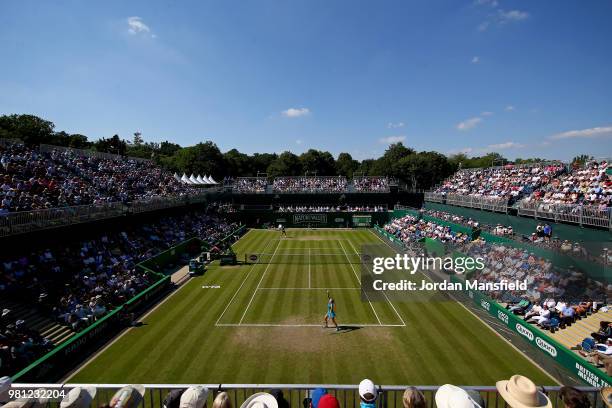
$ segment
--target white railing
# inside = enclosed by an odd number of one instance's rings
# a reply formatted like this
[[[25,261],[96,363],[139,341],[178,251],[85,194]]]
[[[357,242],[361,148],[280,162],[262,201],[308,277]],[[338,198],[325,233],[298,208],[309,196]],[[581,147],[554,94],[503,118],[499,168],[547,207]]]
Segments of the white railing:
[[[518,206],[518,215],[529,217],[552,220],[556,222],[563,222],[609,229],[612,230],[611,208],[601,209],[595,206],[590,206],[571,204],[559,204],[545,203],[537,201],[532,201],[522,200]]]
[[[0,216],[0,237],[26,233],[34,231],[65,226],[116,217],[133,213],[140,213],[187,205],[206,201],[208,195],[204,194],[175,197],[155,197],[128,203],[116,202],[66,207],[60,207],[48,209],[8,213]]]
[[[457,206],[466,207],[497,212],[508,213],[509,200],[505,198],[479,196],[475,196],[456,194],[451,193],[445,194],[430,192],[425,192],[424,197],[425,201],[434,202]]]
[[[238,407],[251,395],[258,392],[272,392],[279,389],[290,407],[302,407],[304,400],[310,398],[314,389],[319,388],[325,388],[329,394],[333,395],[338,399],[341,408],[358,408],[361,404],[357,385],[319,384],[215,384],[143,384],[145,389],[143,399],[140,406],[147,408],[161,408],[165,397],[171,390],[180,389],[185,389],[191,386],[198,385],[208,388],[210,392],[205,405],[211,407],[216,394],[221,391],[227,392],[233,406]],[[35,389],[56,390],[63,390],[65,394],[71,389],[77,387],[93,387],[97,390],[95,399],[90,406],[97,407],[109,402],[115,393],[122,387],[131,384],[79,384],[75,383],[63,384],[23,384],[12,384],[12,389],[31,390]],[[376,402],[376,408],[403,408],[402,397],[408,385],[382,385],[377,387],[378,394]],[[494,386],[461,386],[464,390],[479,392],[486,407],[502,407],[506,405]],[[592,407],[604,407],[599,389],[590,387],[577,387],[578,390],[586,394],[590,401]],[[415,386],[424,395],[428,407],[435,407],[435,394],[440,386]],[[549,398],[553,407],[564,407],[559,394],[561,387],[556,386],[542,388]],[[60,406],[57,400],[50,403],[51,407]]]

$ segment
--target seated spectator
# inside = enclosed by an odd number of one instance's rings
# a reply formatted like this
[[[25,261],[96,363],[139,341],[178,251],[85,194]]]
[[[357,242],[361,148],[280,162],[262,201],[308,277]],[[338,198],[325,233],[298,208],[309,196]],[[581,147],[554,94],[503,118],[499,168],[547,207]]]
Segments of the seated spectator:
[[[181,396],[180,401],[180,408],[202,408],[206,406],[206,403],[209,392],[208,388],[200,386],[191,386],[184,391]]]
[[[88,408],[94,400],[96,395],[96,391],[97,391],[95,387],[75,387],[70,390],[62,400],[60,403],[60,408]]]
[[[240,408],[278,408],[278,404],[274,396],[268,393],[262,392],[254,394],[247,398],[243,403]]]
[[[612,338],[612,322],[606,321],[600,321],[600,328],[598,332],[591,333],[591,336],[596,340],[600,342],[605,342],[608,338]]]
[[[612,338],[608,338],[604,343],[597,343],[591,352],[586,352],[580,349],[579,354],[586,358],[588,361],[597,366],[601,365],[602,367],[606,362],[610,362],[612,358]]]
[[[107,406],[110,408],[135,408],[139,407],[144,398],[145,387],[141,385],[128,385],[130,386],[125,386],[116,392]]]
[[[514,375],[509,380],[499,381],[496,384],[497,391],[510,408],[552,408],[552,404],[548,396],[541,392],[533,382],[529,378],[519,375]]]
[[[564,404],[565,408],[591,408],[591,403],[587,395],[581,391],[573,387],[563,386],[560,391],[559,395]]]
[[[427,408],[427,403],[425,397],[422,392],[415,387],[408,387],[404,392],[402,401],[404,408]]]
[[[475,401],[465,389],[449,384],[441,385],[436,392],[435,396],[436,408],[484,408]]]
[[[362,408],[376,408],[376,402],[378,395],[376,387],[372,380],[365,379],[360,382],[359,386],[360,406]]]

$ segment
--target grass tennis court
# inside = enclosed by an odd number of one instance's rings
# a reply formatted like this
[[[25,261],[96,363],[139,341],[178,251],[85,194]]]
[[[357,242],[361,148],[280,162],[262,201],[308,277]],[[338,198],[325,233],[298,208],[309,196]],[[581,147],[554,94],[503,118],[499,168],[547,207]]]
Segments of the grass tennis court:
[[[554,384],[553,380],[456,302],[398,302],[361,300],[358,250],[362,244],[381,242],[379,237],[369,230],[289,230],[287,239],[276,231],[252,230],[233,246],[240,260],[246,254],[259,254],[259,261],[248,265],[222,267],[213,264],[203,276],[193,278],[145,318],[141,327],[132,328],[70,378],[69,382],[126,383],[300,383],[354,384],[367,377],[381,384],[404,384],[435,385],[444,383],[489,385],[518,373],[528,376],[539,384]],[[321,327],[327,301],[326,290],[336,299],[339,324],[346,328],[339,332]]]

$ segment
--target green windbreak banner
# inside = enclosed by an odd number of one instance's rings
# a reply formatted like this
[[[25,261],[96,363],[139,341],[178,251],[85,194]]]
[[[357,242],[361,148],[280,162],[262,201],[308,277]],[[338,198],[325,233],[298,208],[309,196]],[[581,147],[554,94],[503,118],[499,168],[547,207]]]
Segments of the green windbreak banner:
[[[587,384],[594,387],[606,387],[612,385],[612,378],[585,360],[579,355],[563,346],[544,333],[537,327],[525,322],[521,319],[501,306],[484,294],[478,291],[472,290],[465,290],[467,294],[476,304],[487,312],[514,332],[519,334],[533,346],[584,381]],[[450,281],[457,282],[463,282],[453,275]]]

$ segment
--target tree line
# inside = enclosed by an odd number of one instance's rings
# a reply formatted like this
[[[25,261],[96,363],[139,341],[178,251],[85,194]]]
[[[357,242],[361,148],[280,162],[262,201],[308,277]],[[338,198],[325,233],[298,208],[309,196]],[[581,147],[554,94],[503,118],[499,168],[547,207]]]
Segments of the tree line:
[[[0,138],[17,138],[29,145],[48,144],[150,159],[173,172],[192,174],[211,175],[218,180],[227,177],[250,177],[265,174],[269,177],[284,176],[315,175],[327,176],[342,175],[350,178],[356,175],[383,176],[393,177],[415,189],[427,189],[441,182],[460,168],[488,167],[506,164],[510,162],[498,153],[491,153],[478,157],[469,157],[464,154],[446,155],[432,151],[417,151],[400,143],[391,144],[380,158],[374,159],[356,160],[348,153],[344,152],[335,157],[330,152],[311,149],[298,155],[288,151],[281,153],[256,153],[249,155],[234,149],[222,153],[213,141],[200,142],[193,146],[184,147],[172,142],[145,142],[141,134],[136,132],[131,140],[126,140],[117,135],[92,141],[84,134],[69,134],[64,131],[55,131],[55,126],[52,122],[33,115],[0,115]],[[537,158],[527,159],[515,159],[515,164],[542,161]],[[584,160],[585,155],[576,157]]]

